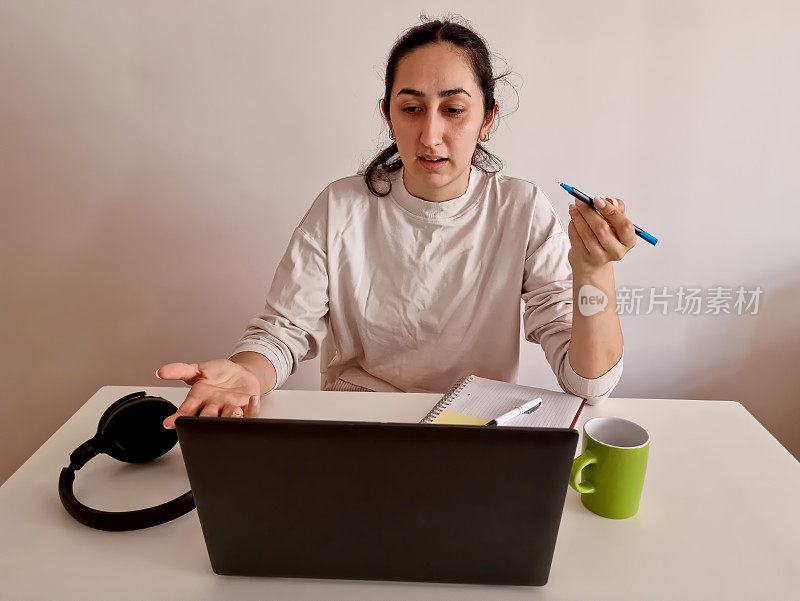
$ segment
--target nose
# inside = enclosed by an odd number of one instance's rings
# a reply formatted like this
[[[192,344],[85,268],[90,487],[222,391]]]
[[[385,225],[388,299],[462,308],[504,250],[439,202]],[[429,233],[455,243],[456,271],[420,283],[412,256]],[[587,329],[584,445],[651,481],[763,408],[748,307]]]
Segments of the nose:
[[[443,117],[434,111],[429,111],[421,125],[422,129],[420,133],[420,141],[423,146],[433,151],[441,145],[445,125]]]

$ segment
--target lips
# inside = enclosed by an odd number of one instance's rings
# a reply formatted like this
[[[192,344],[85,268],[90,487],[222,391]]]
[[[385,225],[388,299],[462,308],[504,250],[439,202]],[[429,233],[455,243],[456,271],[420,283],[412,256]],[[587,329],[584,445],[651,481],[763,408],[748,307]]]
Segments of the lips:
[[[424,167],[430,171],[437,171],[443,168],[446,164],[448,159],[443,157],[441,160],[430,160],[423,157],[419,157],[418,160]]]

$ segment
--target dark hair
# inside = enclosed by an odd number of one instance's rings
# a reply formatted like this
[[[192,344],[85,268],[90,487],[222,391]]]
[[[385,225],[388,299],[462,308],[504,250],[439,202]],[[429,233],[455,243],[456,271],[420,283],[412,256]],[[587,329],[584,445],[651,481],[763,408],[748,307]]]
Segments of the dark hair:
[[[385,90],[384,100],[387,114],[389,111],[392,88],[397,66],[401,59],[416,49],[429,44],[450,43],[464,50],[468,55],[473,71],[483,93],[484,119],[495,107],[495,82],[507,76],[509,72],[494,78],[489,50],[481,36],[466,26],[445,18],[434,20],[412,27],[396,41],[390,53],[386,67]],[[374,157],[367,167],[358,171],[359,175],[364,175],[367,187],[373,195],[380,197],[387,196],[391,191],[390,174],[399,170],[403,166],[400,156],[392,160],[398,153],[398,145],[394,142]],[[478,141],[471,163],[487,173],[494,173],[503,168],[503,163],[483,146]],[[375,184],[377,180],[385,182],[389,189],[383,193],[376,191]]]

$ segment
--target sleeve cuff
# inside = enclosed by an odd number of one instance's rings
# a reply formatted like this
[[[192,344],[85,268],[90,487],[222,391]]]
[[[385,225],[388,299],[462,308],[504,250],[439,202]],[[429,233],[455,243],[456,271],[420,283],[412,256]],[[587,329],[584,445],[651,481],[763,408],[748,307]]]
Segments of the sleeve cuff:
[[[277,382],[273,390],[281,388],[290,374],[288,365],[284,355],[280,350],[278,346],[268,340],[258,341],[243,341],[235,346],[233,352],[229,355],[228,359],[238,353],[248,351],[255,352],[263,355],[272,363],[276,370]],[[266,394],[272,390],[264,393],[262,394]]]
[[[587,403],[591,405],[596,405],[609,396],[620,379],[622,375],[624,351],[619,360],[619,361],[604,374],[594,379],[588,379],[577,374],[572,367],[569,361],[568,352],[565,356],[563,370],[565,386],[571,393],[586,399]]]

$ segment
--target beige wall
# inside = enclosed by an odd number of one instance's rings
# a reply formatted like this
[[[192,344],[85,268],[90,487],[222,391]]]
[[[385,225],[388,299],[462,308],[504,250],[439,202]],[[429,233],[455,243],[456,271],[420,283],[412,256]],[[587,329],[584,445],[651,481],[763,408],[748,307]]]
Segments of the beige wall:
[[[162,386],[152,373],[162,363],[226,357],[251,316],[258,312],[291,232],[317,194],[332,180],[354,173],[387,139],[378,108],[384,62],[393,40],[422,13],[446,14],[448,4],[348,3],[20,1],[0,2],[0,201],[2,205],[2,369],[0,482],[4,481],[99,388],[105,385]],[[538,183],[550,196],[566,224],[569,199],[556,185],[562,179],[591,193],[623,197],[635,222],[662,239],[656,248],[640,243],[616,269],[618,287],[761,286],[764,291],[758,315],[624,315],[625,373],[613,396],[738,400],[793,453],[800,458],[800,390],[794,378],[800,349],[800,254],[797,250],[798,146],[798,4],[791,2],[651,2],[459,2],[456,9],[484,35],[500,60],[496,69],[514,68],[513,86],[500,85],[501,123],[488,145],[506,162],[506,173]],[[557,387],[538,345],[524,344],[520,383]],[[318,389],[319,361],[303,362],[285,388]]]

